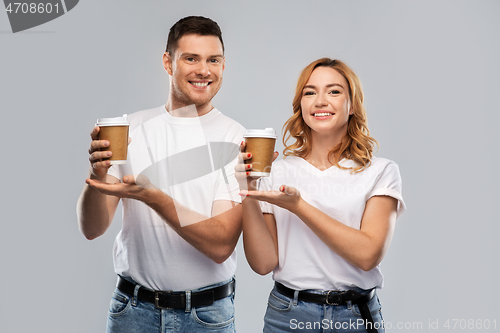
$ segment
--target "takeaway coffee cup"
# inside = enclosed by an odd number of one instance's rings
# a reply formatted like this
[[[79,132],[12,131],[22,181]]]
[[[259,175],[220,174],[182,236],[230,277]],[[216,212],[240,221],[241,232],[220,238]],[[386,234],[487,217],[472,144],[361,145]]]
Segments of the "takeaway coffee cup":
[[[129,130],[129,125],[126,113],[123,117],[107,118],[103,118],[97,119],[96,127],[97,126],[101,127],[98,136],[98,140],[106,140],[110,142],[109,146],[100,150],[104,151],[112,151],[112,155],[109,159],[112,165],[115,164],[125,164],[127,159],[128,136]]]
[[[276,138],[276,132],[271,128],[267,128],[263,130],[255,129],[247,130],[244,136],[246,144],[246,151],[252,153],[252,158],[245,161],[252,164],[252,169],[249,174],[249,176],[257,177],[270,175],[273,156]]]

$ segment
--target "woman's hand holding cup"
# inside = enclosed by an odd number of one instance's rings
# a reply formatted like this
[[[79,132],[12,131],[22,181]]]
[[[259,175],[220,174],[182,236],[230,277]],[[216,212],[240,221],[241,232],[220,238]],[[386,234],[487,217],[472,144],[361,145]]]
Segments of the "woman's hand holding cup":
[[[252,172],[253,167],[252,163],[249,163],[253,157],[252,153],[246,150],[246,143],[244,140],[240,145],[240,153],[238,156],[238,163],[235,167],[235,176],[239,184],[240,190],[258,190],[257,185],[257,180],[263,176],[258,173]],[[273,154],[272,162],[278,157],[279,154],[276,150]]]

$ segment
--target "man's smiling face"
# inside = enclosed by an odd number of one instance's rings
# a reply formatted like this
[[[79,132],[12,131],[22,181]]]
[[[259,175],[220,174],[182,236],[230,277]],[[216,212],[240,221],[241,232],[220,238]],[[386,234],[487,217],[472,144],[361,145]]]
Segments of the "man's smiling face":
[[[222,76],[225,65],[225,61],[222,44],[217,36],[205,36],[194,34],[188,34],[179,39],[174,55],[164,54],[164,66],[171,77],[170,106],[172,110],[195,104],[200,116],[208,112],[212,109],[211,99],[216,95],[220,88],[222,83]]]

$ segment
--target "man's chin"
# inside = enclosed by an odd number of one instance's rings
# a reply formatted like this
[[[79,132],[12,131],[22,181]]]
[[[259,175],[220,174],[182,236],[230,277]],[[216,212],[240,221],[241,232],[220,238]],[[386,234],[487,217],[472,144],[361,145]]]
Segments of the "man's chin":
[[[192,100],[188,101],[189,104],[184,106],[200,114],[200,112],[204,114],[211,110],[211,99],[190,99]],[[206,109],[209,108],[208,110]]]
[[[191,99],[191,105],[195,105],[197,109],[205,107],[211,103],[213,96],[209,98],[195,98]]]

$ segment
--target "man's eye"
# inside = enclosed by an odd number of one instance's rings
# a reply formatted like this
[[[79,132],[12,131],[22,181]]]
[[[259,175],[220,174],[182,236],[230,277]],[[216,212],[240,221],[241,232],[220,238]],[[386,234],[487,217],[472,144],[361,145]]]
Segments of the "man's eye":
[[[217,63],[220,61],[217,59],[210,59],[210,62],[213,63]]]
[[[189,62],[195,61],[195,59],[191,57],[187,57],[186,60]]]

